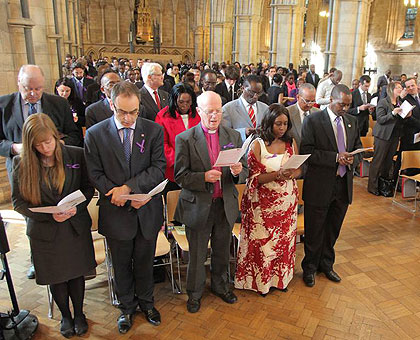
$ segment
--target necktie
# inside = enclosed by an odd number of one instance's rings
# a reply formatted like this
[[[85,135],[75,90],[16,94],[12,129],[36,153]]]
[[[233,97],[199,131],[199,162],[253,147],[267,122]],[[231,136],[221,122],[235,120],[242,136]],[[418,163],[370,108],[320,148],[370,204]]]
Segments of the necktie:
[[[83,84],[79,81],[76,82],[77,85],[78,97],[83,100]]]
[[[123,146],[124,154],[128,164],[130,164],[131,154],[131,149],[130,130],[132,129],[128,128],[123,128]]]
[[[344,133],[341,121],[341,116],[340,118],[339,116],[335,118],[335,121],[337,125],[337,144],[339,153],[345,152],[346,150],[345,148]],[[339,174],[342,178],[346,173],[346,167],[343,165],[339,165]]]
[[[233,96],[233,87],[234,86],[230,85],[229,90],[229,97],[232,101],[234,99]]]
[[[157,92],[155,89],[154,93],[153,91],[155,99],[158,109],[161,110],[161,105],[159,97]]]
[[[420,101],[419,96],[415,96],[415,98],[416,100],[420,107]]]
[[[27,104],[29,105],[28,116],[29,116],[33,114],[37,113],[36,102],[35,104],[29,103]]]
[[[363,92],[362,94],[362,98],[363,104],[366,104],[367,102],[367,96],[366,92]]]
[[[254,110],[252,106],[250,106],[249,109],[248,113],[252,123],[255,129],[256,125],[256,119]]]

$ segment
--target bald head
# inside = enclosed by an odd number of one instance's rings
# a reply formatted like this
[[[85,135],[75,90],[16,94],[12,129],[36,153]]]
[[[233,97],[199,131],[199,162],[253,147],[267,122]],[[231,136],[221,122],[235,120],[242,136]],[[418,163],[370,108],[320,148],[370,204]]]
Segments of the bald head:
[[[205,110],[207,106],[216,106],[220,108],[222,107],[222,103],[220,95],[219,96],[216,92],[210,91],[206,91],[197,97],[197,105]]]
[[[23,65],[20,69],[18,75],[18,83],[19,91],[24,101],[33,104],[37,103],[42,97],[44,87],[45,83],[45,78],[42,70],[39,66],[35,65]]]
[[[199,95],[197,99],[197,106],[198,104],[197,110],[200,116],[202,124],[208,129],[212,131],[217,130],[220,124],[222,117],[222,104],[221,97],[216,93],[212,91],[207,91]]]

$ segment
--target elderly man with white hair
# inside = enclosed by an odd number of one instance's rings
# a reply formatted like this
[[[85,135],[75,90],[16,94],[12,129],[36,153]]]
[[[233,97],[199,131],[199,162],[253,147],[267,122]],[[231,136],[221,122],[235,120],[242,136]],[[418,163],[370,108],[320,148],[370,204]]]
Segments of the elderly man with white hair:
[[[23,65],[20,69],[17,82],[19,91],[11,94],[0,96],[0,155],[6,158],[6,165],[9,181],[12,182],[12,158],[16,155],[20,154],[22,147],[22,130],[24,122],[31,114],[38,113],[45,113],[52,119],[62,137],[61,141],[65,144],[80,146],[81,143],[79,131],[73,120],[73,116],[67,100],[61,97],[55,95],[44,93],[45,79],[42,69],[36,65]],[[35,273],[33,265],[29,269],[27,276],[31,279],[35,279]]]
[[[141,99],[141,103],[143,107],[142,114],[143,118],[155,121],[156,116],[159,111],[168,105],[168,94],[166,91],[159,89],[163,84],[163,78],[162,67],[157,63],[144,63],[141,69],[141,72],[144,83],[144,86],[140,90]]]

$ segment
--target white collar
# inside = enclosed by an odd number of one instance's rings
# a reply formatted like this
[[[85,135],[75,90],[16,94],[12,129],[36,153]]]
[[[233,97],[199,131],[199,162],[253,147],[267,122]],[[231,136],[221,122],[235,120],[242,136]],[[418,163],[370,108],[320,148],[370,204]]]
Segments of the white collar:
[[[242,94],[240,98],[242,102],[245,107],[245,108],[248,113],[249,108],[252,106],[255,112],[257,108],[257,103],[256,103],[253,105],[249,104],[244,98]]]

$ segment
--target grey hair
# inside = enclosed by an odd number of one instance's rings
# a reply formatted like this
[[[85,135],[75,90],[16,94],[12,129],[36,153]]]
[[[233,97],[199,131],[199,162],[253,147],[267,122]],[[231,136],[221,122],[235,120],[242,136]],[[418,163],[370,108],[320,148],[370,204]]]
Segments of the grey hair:
[[[305,89],[311,91],[316,91],[316,88],[310,83],[305,83],[301,85],[300,84],[299,91],[299,95],[302,96]]]
[[[141,72],[143,80],[146,83],[147,80],[149,75],[153,75],[157,67],[160,71],[162,71],[162,67],[160,64],[156,63],[144,63],[141,68]]]
[[[24,64],[26,65],[22,65],[19,71],[18,76],[18,81],[22,81],[25,78],[31,78],[31,72],[30,74],[31,69],[38,69],[42,76],[45,77],[42,69],[38,65],[30,64]]]

